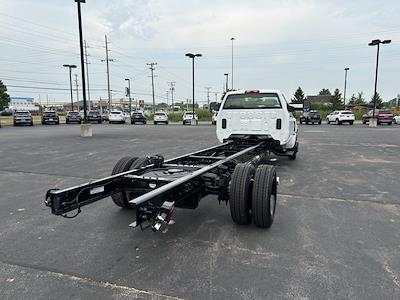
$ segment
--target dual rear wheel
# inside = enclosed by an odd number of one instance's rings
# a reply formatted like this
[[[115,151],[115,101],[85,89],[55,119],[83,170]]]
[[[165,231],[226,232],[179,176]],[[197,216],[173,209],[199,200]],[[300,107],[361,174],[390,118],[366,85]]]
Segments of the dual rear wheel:
[[[277,196],[277,179],[275,166],[267,165],[259,165],[256,169],[253,165],[246,163],[241,163],[236,166],[231,178],[230,199],[229,199],[231,215],[234,222],[241,225],[249,224],[252,220],[257,227],[268,228],[272,225],[274,219]]]

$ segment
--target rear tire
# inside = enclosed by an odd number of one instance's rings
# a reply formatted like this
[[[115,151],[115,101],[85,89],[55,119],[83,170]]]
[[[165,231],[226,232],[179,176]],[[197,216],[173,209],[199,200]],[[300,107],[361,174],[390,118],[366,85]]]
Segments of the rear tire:
[[[293,154],[288,156],[289,160],[295,160],[297,156],[298,148],[298,144],[296,141],[296,144],[293,150],[294,152]]]
[[[229,197],[230,210],[232,219],[236,224],[243,225],[251,223],[250,207],[251,195],[252,189],[251,191],[252,178],[254,178],[255,170],[254,166],[250,164],[246,163],[239,163],[235,168],[231,178],[231,183]]]
[[[113,175],[121,173],[129,170],[131,166],[137,159],[137,157],[123,157],[117,162],[112,171],[111,175]],[[111,195],[112,200],[115,204],[120,207],[125,208],[131,208],[131,206],[129,203],[129,201],[126,196],[125,192],[121,192]]]
[[[258,227],[264,228],[268,228],[272,225],[274,218],[276,206],[277,196],[276,166],[266,165],[259,165],[255,173],[254,180],[252,198],[252,212],[253,220],[254,224]]]

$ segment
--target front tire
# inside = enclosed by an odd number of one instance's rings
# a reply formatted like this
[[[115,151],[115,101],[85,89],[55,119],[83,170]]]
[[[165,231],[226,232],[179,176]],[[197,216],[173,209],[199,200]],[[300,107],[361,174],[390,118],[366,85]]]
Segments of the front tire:
[[[259,165],[255,172],[253,188],[252,199],[252,212],[253,220],[254,224],[258,227],[264,228],[268,228],[272,225],[274,218],[276,206],[277,196],[277,184],[276,167],[269,165]]]
[[[354,124],[354,121],[350,121],[349,124],[352,125]]]
[[[255,169],[253,165],[246,163],[238,163],[235,168],[231,178],[231,183],[229,195],[229,203],[232,220],[237,224],[241,225],[245,225],[251,222],[250,208],[252,181],[255,173]]]

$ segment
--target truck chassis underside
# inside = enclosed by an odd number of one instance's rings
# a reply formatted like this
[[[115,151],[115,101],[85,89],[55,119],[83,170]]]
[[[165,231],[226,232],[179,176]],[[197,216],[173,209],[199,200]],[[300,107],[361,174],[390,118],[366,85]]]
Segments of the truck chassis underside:
[[[132,167],[127,170],[111,176],[73,187],[61,190],[53,189],[47,191],[45,205],[51,208],[53,214],[71,218],[77,216],[81,211],[81,207],[108,197],[119,197],[126,200],[128,206],[133,208],[137,219],[129,226],[145,228],[150,227],[155,231],[162,229],[171,222],[174,207],[195,209],[202,198],[210,194],[217,195],[219,201],[229,201],[232,185],[232,177],[236,167],[240,164],[250,165],[254,168],[264,161],[271,148],[271,141],[254,139],[250,138],[244,139],[231,140],[219,145],[164,161],[163,157],[159,155],[146,157],[138,167]],[[244,199],[239,201],[240,207],[245,200],[246,207],[250,200],[244,194]],[[250,186],[254,180],[254,170],[247,183]],[[76,214],[71,217],[66,214],[76,209]],[[243,172],[252,172],[247,166]],[[276,183],[275,185],[275,200],[276,202]],[[246,209],[251,210],[250,203]],[[274,191],[267,191],[270,195]],[[136,159],[131,158],[130,162]]]

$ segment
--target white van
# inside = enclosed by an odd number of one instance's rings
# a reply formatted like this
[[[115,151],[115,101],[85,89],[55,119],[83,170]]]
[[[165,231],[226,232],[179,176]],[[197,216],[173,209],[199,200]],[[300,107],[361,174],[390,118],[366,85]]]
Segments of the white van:
[[[297,129],[296,120],[292,113],[293,109],[287,102],[283,94],[279,90],[261,89],[259,90],[241,90],[229,92],[223,98],[217,117],[217,138],[222,142],[237,138],[246,138],[263,140],[267,139],[271,141],[269,150],[278,155],[282,155],[289,156],[290,159],[295,159],[298,147],[297,138]]]

